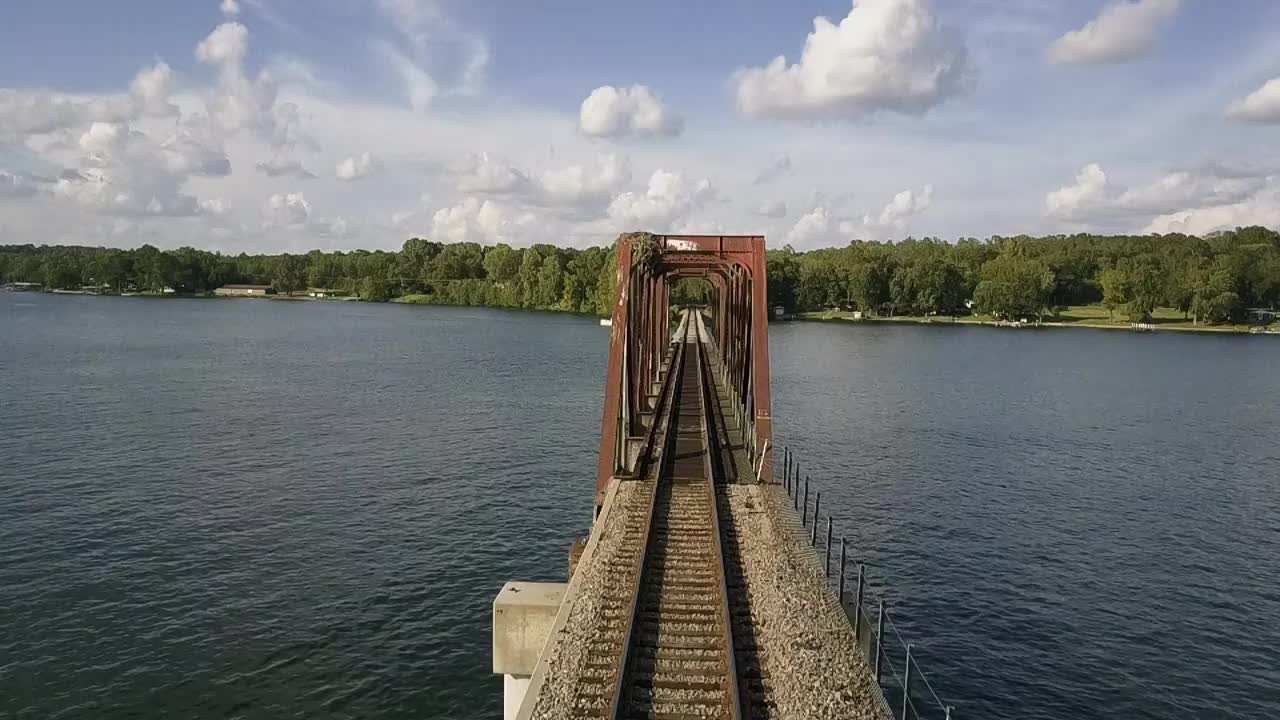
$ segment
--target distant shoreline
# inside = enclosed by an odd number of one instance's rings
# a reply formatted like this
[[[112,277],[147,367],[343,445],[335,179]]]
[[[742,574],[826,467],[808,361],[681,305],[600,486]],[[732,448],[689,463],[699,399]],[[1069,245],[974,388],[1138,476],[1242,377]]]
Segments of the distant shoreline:
[[[1204,333],[1242,335],[1280,335],[1280,322],[1269,326],[1231,325],[1195,325],[1187,321],[1169,317],[1168,311],[1160,312],[1153,322],[1140,324],[1110,321],[1098,316],[1103,310],[1096,306],[1081,306],[1067,309],[1055,319],[1047,319],[1040,323],[1014,323],[998,321],[987,316],[929,316],[855,317],[854,313],[843,311],[810,311],[791,314],[788,318],[796,321],[853,325],[862,324],[991,327],[1012,329],[1061,328],[1084,328],[1115,331]],[[9,292],[30,292],[56,295],[195,299],[206,300],[244,299],[295,302],[385,302],[365,300],[353,295],[345,296],[312,297],[304,294],[230,295],[175,293],[101,293],[61,290],[5,290]],[[428,305],[446,307],[478,307],[505,310],[549,312],[590,317],[599,316],[553,307],[511,307],[491,305],[469,305],[434,301],[433,296],[411,294],[389,299],[385,303],[403,305]]]
[[[1012,329],[1061,328],[1083,328],[1137,332],[1177,332],[1246,335],[1280,335],[1280,326],[1218,325],[1194,325],[1189,322],[1171,322],[1167,320],[1145,323],[1138,327],[1131,323],[1100,321],[1092,319],[1075,319],[1071,320],[1047,319],[1040,323],[1009,323],[983,317],[925,317],[903,316],[854,318],[849,312],[802,312],[792,316],[796,321],[841,324],[888,324],[942,326],[996,327]]]
[[[0,293],[52,295],[83,297],[111,297],[157,299],[232,300],[299,302],[325,302],[381,304],[468,308],[482,308],[520,312],[539,312],[578,316],[586,318],[600,318],[598,314],[553,307],[534,307],[466,304],[435,301],[431,295],[411,294],[395,297],[385,300],[367,300],[356,295],[326,296],[313,296],[305,294],[290,295],[281,293],[262,295],[220,295],[212,293],[96,292],[76,290],[20,290],[0,287]]]

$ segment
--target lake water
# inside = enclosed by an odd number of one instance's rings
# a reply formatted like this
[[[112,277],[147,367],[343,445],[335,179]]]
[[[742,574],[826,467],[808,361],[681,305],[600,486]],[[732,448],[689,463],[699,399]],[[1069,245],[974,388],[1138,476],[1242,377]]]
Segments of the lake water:
[[[501,681],[490,674],[490,602],[505,579],[563,579],[569,542],[589,524],[608,334],[594,319],[549,314],[365,304],[158,300],[0,293],[0,717],[495,718],[501,714]],[[798,451],[856,558],[869,563],[939,694],[974,718],[1262,718],[1280,715],[1280,347],[1274,338],[983,329],[785,324],[771,327],[777,441]]]

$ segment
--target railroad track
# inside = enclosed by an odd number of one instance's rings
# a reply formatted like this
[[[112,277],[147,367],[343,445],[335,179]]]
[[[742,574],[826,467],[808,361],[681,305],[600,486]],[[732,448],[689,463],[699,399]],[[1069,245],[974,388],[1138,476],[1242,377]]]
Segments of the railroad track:
[[[713,466],[718,441],[708,418],[711,395],[696,321],[686,313],[679,340],[673,344],[669,371],[650,430],[651,461],[640,479],[647,491],[632,494],[621,549],[607,563],[612,591],[601,599],[607,627],[588,648],[586,670],[577,687],[575,713],[583,717],[688,720],[699,718],[743,718],[742,702],[735,659],[733,630]]]

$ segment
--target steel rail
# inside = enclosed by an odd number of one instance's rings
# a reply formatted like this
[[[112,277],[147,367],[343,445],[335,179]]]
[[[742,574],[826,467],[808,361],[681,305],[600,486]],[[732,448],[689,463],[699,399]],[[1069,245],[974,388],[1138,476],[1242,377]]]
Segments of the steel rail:
[[[683,336],[675,344],[665,380],[661,407],[655,408],[653,421],[649,430],[649,452],[652,452],[654,436],[662,424],[662,451],[657,460],[657,471],[649,484],[644,525],[641,538],[641,552],[637,553],[633,569],[634,574],[622,632],[622,647],[616,663],[609,718],[624,717],[627,673],[644,570],[656,507],[660,479],[676,435],[673,429],[678,423],[680,384],[678,380],[683,374],[688,334],[693,321],[690,317],[685,323]],[[644,471],[640,475],[645,475],[655,458],[649,457],[643,464]]]
[[[651,430],[657,432],[661,423],[662,452],[648,489],[641,550],[634,556],[633,577],[626,609],[621,652],[616,666],[609,718],[633,717],[635,700],[651,704],[642,717],[655,717],[659,679],[665,673],[685,678],[673,685],[669,679],[663,688],[680,687],[690,677],[707,679],[687,684],[715,697],[717,692],[706,686],[719,687],[723,712],[714,716],[739,720],[743,717],[743,689],[738,680],[726,567],[717,504],[713,455],[720,443],[714,432],[714,418],[710,416],[715,386],[708,383],[708,368],[699,324],[693,313],[686,313],[683,332],[669,367],[660,416],[656,407]],[[709,600],[719,621],[697,621],[714,629],[705,634],[677,629],[682,620],[661,620],[667,590],[680,596],[680,541],[673,539],[673,521],[682,513],[702,513],[708,516],[709,558],[702,572],[710,571],[715,579],[709,589],[719,595]],[[681,487],[702,483],[693,493],[704,493],[699,507],[676,503],[676,439],[681,433],[681,417],[689,421],[687,392],[696,394],[702,478],[679,478]],[[724,661],[717,670],[671,672],[660,669],[663,662],[659,652],[665,647],[676,652],[697,648],[679,643],[664,647],[664,632],[716,643]],[[646,612],[657,617],[649,623],[655,628],[653,670],[648,676],[653,683],[646,698],[636,692],[647,673],[639,668],[637,640],[641,638],[640,613],[641,595],[657,591],[657,611]],[[665,536],[656,536],[654,530],[659,514],[659,496],[665,491]],[[685,388],[686,372],[691,372],[694,387]],[[645,587],[645,581],[662,584],[662,588]],[[689,703],[705,704],[713,701],[705,697]]]
[[[717,356],[709,342],[706,349],[702,354],[705,376],[711,390],[711,400],[708,405],[708,414],[711,420],[711,435],[715,438],[716,458],[719,462],[718,466],[721,474],[717,479],[724,483],[732,483],[738,481],[738,469],[735,461],[732,440],[715,381],[716,371],[712,364]],[[714,342],[714,335],[708,332],[710,339]]]
[[[710,427],[712,407],[719,405],[713,385],[708,387],[709,368],[698,321],[695,359],[702,406],[700,418],[705,444],[703,460],[706,477],[707,500],[711,511],[714,560],[719,580],[721,601],[720,609],[724,630],[723,645],[727,667],[727,689],[731,706],[731,718],[737,720],[743,717],[743,708],[747,706],[738,679],[732,621],[729,605],[729,590],[727,584],[727,570],[721,538],[721,530],[716,491],[716,474],[713,467],[713,447],[718,447],[719,443],[715,441]],[[695,319],[691,313],[690,319],[691,325]]]

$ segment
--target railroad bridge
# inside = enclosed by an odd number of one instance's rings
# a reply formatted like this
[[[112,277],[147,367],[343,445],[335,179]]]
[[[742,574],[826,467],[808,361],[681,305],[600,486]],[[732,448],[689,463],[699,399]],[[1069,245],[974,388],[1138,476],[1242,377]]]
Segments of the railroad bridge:
[[[885,605],[869,603],[862,565],[848,573],[844,541],[835,557],[830,514],[820,538],[820,495],[809,498],[809,484],[788,452],[778,452],[772,438],[765,241],[761,236],[683,236],[634,233],[620,237],[592,532],[573,546],[568,583],[508,582],[494,601],[493,670],[503,675],[506,720],[547,720],[569,718],[877,718],[952,717],[940,703],[921,703],[910,652],[895,667],[886,638]],[[715,289],[711,300],[699,308],[673,308],[670,289],[688,277],[704,278]]]

